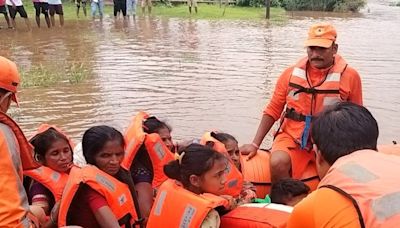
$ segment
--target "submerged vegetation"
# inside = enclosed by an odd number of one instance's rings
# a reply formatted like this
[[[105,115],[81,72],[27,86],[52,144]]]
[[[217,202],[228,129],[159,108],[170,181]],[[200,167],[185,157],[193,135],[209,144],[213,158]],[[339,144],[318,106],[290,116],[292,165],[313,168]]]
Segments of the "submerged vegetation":
[[[226,5],[222,4],[220,7],[218,4],[199,4],[199,11],[196,15],[195,13],[189,14],[188,11],[188,7],[185,5],[178,5],[173,7],[161,6],[156,7],[154,11],[156,15],[171,17],[189,18],[200,19],[265,19],[265,8],[253,7],[242,7],[230,5]],[[286,16],[285,11],[281,8],[271,8],[271,21],[282,21],[286,20]]]
[[[45,66],[41,64],[36,66],[32,66],[29,70],[21,69],[22,87],[33,87],[38,86],[45,87],[53,85],[57,83],[63,82],[67,82],[73,84],[79,83],[79,82],[83,81],[90,76],[91,72],[91,68],[82,63],[74,63],[74,62],[67,65],[63,71],[58,68],[54,67]]]

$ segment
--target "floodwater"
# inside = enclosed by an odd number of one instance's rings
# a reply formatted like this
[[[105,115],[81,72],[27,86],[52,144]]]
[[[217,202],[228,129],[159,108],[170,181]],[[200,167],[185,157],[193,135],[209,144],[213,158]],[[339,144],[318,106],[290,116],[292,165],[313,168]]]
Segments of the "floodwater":
[[[136,111],[145,110],[168,122],[173,128],[173,135],[177,140],[198,137],[206,130],[218,129],[233,134],[241,143],[250,142],[257,128],[264,106],[271,96],[278,76],[287,67],[305,54],[302,44],[306,37],[308,26],[319,21],[330,21],[337,27],[338,33],[339,52],[362,76],[365,104],[378,120],[380,127],[380,143],[387,143],[399,139],[400,125],[400,38],[400,7],[391,7],[387,1],[369,1],[368,7],[359,14],[306,13],[289,13],[289,21],[282,25],[271,25],[264,21],[197,20],[153,17],[140,17],[126,24],[121,21],[114,22],[110,17],[101,22],[68,22],[64,28],[34,30],[29,33],[24,31],[22,20],[19,24],[22,28],[16,31],[1,30],[0,54],[13,59],[23,68],[42,65],[61,72],[74,64],[81,64],[92,72],[84,82],[71,84],[67,80],[48,87],[36,87],[22,88],[19,96],[21,108],[10,111],[29,136],[41,122],[56,124],[78,141],[86,128],[100,124],[109,124],[123,131]]]

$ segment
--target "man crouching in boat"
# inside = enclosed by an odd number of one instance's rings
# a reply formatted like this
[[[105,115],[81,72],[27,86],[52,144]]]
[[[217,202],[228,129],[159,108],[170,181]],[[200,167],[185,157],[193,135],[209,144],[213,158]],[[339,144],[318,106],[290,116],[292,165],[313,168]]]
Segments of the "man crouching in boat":
[[[371,113],[365,108],[355,104],[344,102],[336,105],[326,110],[315,119],[311,132],[315,150],[318,173],[321,179],[318,189],[296,205],[288,222],[288,228],[305,227],[309,228],[318,227],[397,227],[400,223],[400,180],[398,176],[400,169],[400,157],[395,155],[389,155],[377,152],[378,125]]]
[[[302,59],[295,65],[285,70],[279,78],[276,85],[274,93],[264,112],[256,134],[251,144],[244,145],[240,148],[241,154],[249,154],[249,158],[254,156],[266,135],[277,120],[281,119],[280,130],[276,133],[271,150],[270,169],[272,182],[285,178],[292,177],[296,179],[300,179],[309,162],[313,160],[315,156],[309,138],[310,127],[314,117],[325,107],[338,101],[348,101],[362,105],[362,90],[360,77],[356,70],[350,67],[342,57],[337,54],[338,46],[336,42],[337,33],[334,27],[327,23],[320,23],[312,26],[309,31],[308,38],[305,43],[308,56]]]

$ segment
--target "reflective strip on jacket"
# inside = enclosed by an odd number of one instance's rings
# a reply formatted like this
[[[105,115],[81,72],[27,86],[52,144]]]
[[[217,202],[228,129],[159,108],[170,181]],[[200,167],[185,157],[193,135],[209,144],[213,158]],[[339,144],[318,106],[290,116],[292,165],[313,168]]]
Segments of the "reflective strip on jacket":
[[[286,99],[286,113],[290,110],[295,111],[296,114],[300,114],[303,116],[313,116],[317,114],[327,106],[343,100],[340,95],[340,90],[341,76],[348,66],[345,60],[336,54],[334,64],[330,70],[326,73],[325,78],[320,85],[314,86],[316,85],[310,86],[308,79],[307,67],[309,67],[308,58],[304,58],[297,63],[293,69],[290,79]],[[280,129],[285,132],[286,132],[299,143],[301,142],[301,138],[306,125],[304,120],[296,120],[289,118],[285,118]]]
[[[359,214],[361,225],[365,224],[365,227],[397,227],[400,223],[400,180],[398,176],[400,169],[400,157],[396,155],[390,155],[384,154],[371,150],[360,150],[339,158],[330,168],[326,176],[321,181],[319,187],[328,187],[342,194],[352,200]]]
[[[66,173],[61,173],[54,170],[50,168],[45,166],[42,166],[36,169],[24,171],[24,175],[29,177],[38,182],[47,188],[52,194],[56,202],[60,201],[64,188],[68,180],[68,174]]]
[[[130,224],[134,224],[137,219],[137,215],[135,209],[134,202],[130,191],[128,185],[124,184],[108,174],[91,165],[86,166],[81,168],[73,167],[70,172],[68,181],[65,187],[61,201],[58,222],[58,227],[69,225],[67,222],[67,214],[73,199],[81,184],[85,184],[103,196],[106,200],[111,210],[123,228],[127,221]]]
[[[143,131],[143,122],[150,116],[144,112],[139,112],[133,119],[127,129],[124,136],[127,146],[125,156],[123,161],[121,165],[126,169],[130,170],[133,164],[133,162],[141,146],[144,144],[152,164],[153,172],[154,175],[152,185],[153,189],[157,187],[167,179],[167,177],[164,173],[163,168],[165,164],[174,159],[173,155],[163,142],[160,137],[157,133],[148,134]]]
[[[28,216],[29,207],[28,200],[22,181],[23,177],[23,170],[33,168],[39,167],[39,164],[34,161],[33,157],[32,148],[25,137],[22,131],[14,121],[4,113],[0,111],[0,165],[1,169],[0,186],[0,227],[30,227],[31,225]]]
[[[200,227],[209,212],[213,209],[219,207],[227,207],[228,201],[221,197],[210,194],[203,194],[199,195],[191,192],[178,185],[175,180],[168,179],[160,187],[149,217],[147,228],[172,227],[189,228],[196,227]]]

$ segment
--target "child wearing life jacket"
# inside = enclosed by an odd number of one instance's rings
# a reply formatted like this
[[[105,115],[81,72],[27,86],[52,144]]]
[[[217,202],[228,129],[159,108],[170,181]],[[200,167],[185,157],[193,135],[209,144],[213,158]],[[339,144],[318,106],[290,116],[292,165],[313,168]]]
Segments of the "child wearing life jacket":
[[[173,180],[168,180],[161,185],[158,191],[157,196],[148,221],[147,227],[177,227],[184,222],[183,227],[219,227],[220,221],[220,217],[217,211],[222,211],[219,206],[229,209],[236,207],[236,203],[232,196],[222,196],[226,180],[226,176],[227,161],[224,155],[215,151],[209,147],[198,144],[191,144],[179,155],[176,153],[175,159],[164,166],[164,173]],[[182,220],[188,211],[197,212],[186,219]]]
[[[155,133],[159,134],[160,138],[171,152],[175,152],[175,146],[173,141],[171,135],[172,128],[169,125],[153,116],[148,118],[143,122],[143,128],[144,132],[148,134]]]
[[[61,194],[67,179],[67,175],[62,175],[68,173],[72,164],[72,148],[69,140],[64,134],[52,127],[47,125],[43,125],[39,128],[48,129],[37,134],[31,138],[30,142],[34,147],[34,156],[36,160],[44,166],[51,169],[39,168],[40,169],[25,172],[25,176],[30,176],[34,179],[41,179],[35,173],[39,174],[39,171],[45,179],[45,175],[40,172],[42,172],[50,171],[49,175],[60,175],[61,177],[59,183],[53,182],[47,187],[42,183],[35,180],[29,188],[28,195],[28,199],[32,206],[42,208],[45,215],[49,216],[51,211],[59,199],[58,199],[56,191]],[[56,225],[52,216],[51,218],[44,221],[43,227],[52,227]]]
[[[238,142],[235,137],[227,133],[219,132],[210,132],[211,136],[220,142],[224,144],[225,148],[229,155],[231,159],[240,172],[241,170],[241,166],[239,158],[239,151]],[[252,183],[248,181],[244,181],[242,191],[239,198],[238,203],[241,204],[246,203],[250,203],[256,198],[255,187]]]
[[[127,201],[133,213],[123,211],[119,214],[127,215],[128,219],[140,214],[137,210],[137,205],[133,202],[136,196],[136,192],[134,189],[134,185],[129,172],[121,167],[120,165],[124,157],[125,142],[122,134],[117,130],[108,126],[96,126],[89,129],[83,134],[82,145],[83,154],[88,164],[96,166],[98,169],[95,179],[100,182],[95,186],[100,186],[101,190],[95,190],[87,184],[82,185],[75,194],[67,213],[64,211],[60,211],[60,217],[67,216],[65,224],[63,220],[60,225],[78,225],[84,227],[120,227],[120,222],[124,219],[117,217],[117,212],[112,210],[123,210],[127,209],[118,205],[123,202],[124,206]],[[110,183],[115,192],[121,191],[122,187],[128,191],[122,194],[121,198],[113,197],[108,197],[113,194],[101,184]],[[119,202],[117,207],[115,207],[115,201]],[[61,206],[63,208],[63,201]]]
[[[144,218],[148,217],[152,206],[155,195],[155,189],[153,185],[154,180],[156,175],[154,171],[157,167],[153,167],[152,161],[151,160],[147,146],[145,142],[142,143],[136,154],[130,168],[132,178],[134,182],[136,191],[140,197],[138,199],[140,206],[141,213]],[[153,134],[158,134],[167,149],[164,151],[167,153],[171,153],[174,149],[174,145],[171,136],[171,127],[164,122],[159,120],[155,116],[151,116],[143,119],[141,123],[141,127],[144,133],[148,135]],[[135,117],[140,118],[138,117],[144,113],[140,113]],[[162,173],[162,167],[159,167],[159,169]],[[172,158],[172,154],[168,154]]]

